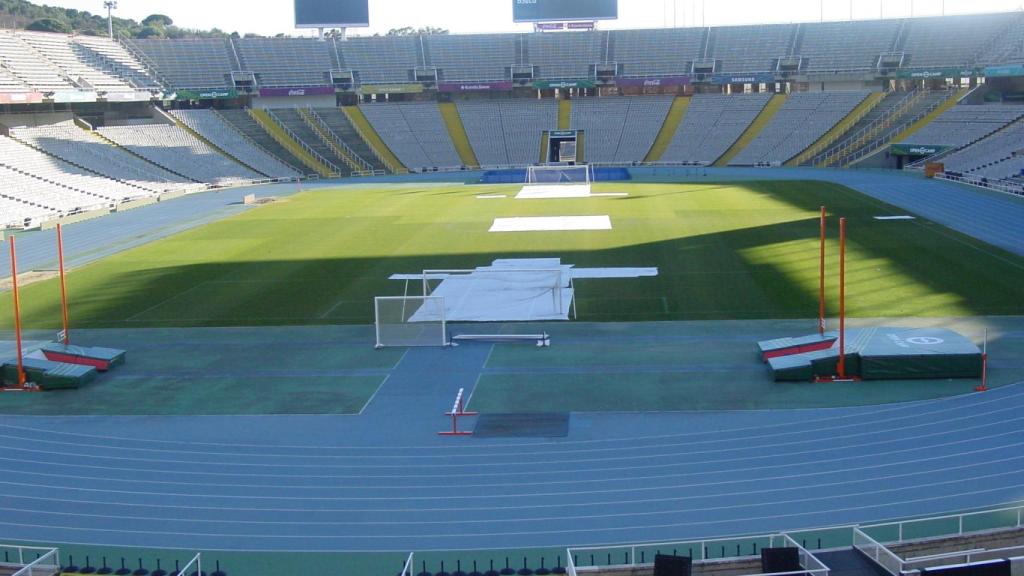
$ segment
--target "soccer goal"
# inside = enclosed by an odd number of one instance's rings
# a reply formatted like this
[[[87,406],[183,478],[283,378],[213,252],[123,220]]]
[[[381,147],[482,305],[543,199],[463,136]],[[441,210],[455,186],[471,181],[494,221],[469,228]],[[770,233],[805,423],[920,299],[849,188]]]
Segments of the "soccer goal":
[[[445,299],[439,296],[402,296],[398,297],[375,297],[376,347],[432,347],[448,345],[446,322]]]
[[[525,185],[517,198],[563,198],[590,195],[593,176],[593,171],[588,165],[540,165],[528,166]]]

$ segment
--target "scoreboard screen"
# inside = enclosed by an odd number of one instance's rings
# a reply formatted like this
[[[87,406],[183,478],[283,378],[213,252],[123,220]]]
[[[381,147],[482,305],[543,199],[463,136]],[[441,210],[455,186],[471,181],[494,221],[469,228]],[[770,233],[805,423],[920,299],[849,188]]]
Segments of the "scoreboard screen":
[[[618,15],[618,0],[513,0],[513,18],[515,22],[572,21],[586,21],[616,19]]]
[[[295,28],[327,28],[350,27],[364,27],[369,26],[369,17],[368,0],[295,0]]]

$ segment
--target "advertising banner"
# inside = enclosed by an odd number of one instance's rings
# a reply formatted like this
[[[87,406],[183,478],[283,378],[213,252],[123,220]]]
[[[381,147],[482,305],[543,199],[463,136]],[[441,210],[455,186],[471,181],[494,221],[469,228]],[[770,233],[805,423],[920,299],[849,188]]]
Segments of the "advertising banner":
[[[925,145],[911,144],[895,144],[890,147],[890,154],[894,156],[930,156],[941,153],[949,148],[948,146]]]
[[[1015,77],[1024,76],[1024,65],[1007,65],[1005,66],[997,66],[989,67],[984,70],[984,75],[987,77]]]
[[[97,93],[89,91],[65,91],[63,92],[55,92],[53,98],[53,102],[58,103],[78,103],[97,102]]]
[[[424,88],[422,84],[388,84],[384,85],[368,84],[363,84],[359,90],[364,94],[411,94],[424,92]]]
[[[237,91],[233,89],[208,89],[200,90],[178,89],[176,91],[177,99],[186,100],[200,100],[223,99],[231,99],[239,97]]]
[[[19,92],[15,93],[0,93],[0,104],[20,104],[41,103],[43,100],[43,94],[36,92]]]
[[[329,86],[319,86],[317,87],[281,88],[261,88],[258,94],[262,97],[294,97],[323,95],[334,95],[335,89]]]
[[[511,81],[503,81],[499,82],[458,83],[442,83],[438,85],[438,90],[442,92],[473,92],[496,91],[508,91],[512,90],[514,86]]]
[[[768,84],[776,82],[773,74],[767,73],[756,73],[754,74],[713,74],[711,82],[716,85],[741,84]]]
[[[685,86],[691,84],[691,78],[688,76],[673,76],[669,77],[649,78],[631,78],[617,77],[615,81],[616,85],[623,88],[673,87]]]
[[[568,80],[566,81],[534,81],[533,86],[537,90],[552,89],[588,88],[595,88],[595,82],[588,80]]]
[[[897,78],[923,79],[940,78],[958,78],[980,76],[979,71],[974,69],[949,68],[943,69],[919,70],[901,70],[896,74]]]
[[[614,19],[618,18],[618,0],[512,0],[513,6],[513,21],[519,22],[568,21],[572,20],[583,21]]]

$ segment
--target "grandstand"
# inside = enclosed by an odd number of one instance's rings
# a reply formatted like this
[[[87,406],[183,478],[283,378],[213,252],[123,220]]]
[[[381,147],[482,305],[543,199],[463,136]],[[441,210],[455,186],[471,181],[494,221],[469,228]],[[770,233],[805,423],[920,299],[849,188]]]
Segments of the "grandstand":
[[[1000,14],[792,24],[485,34],[423,34],[310,38],[127,39],[0,30],[0,239],[13,235],[29,272],[17,319],[31,330],[22,350],[38,366],[62,321],[51,225],[66,225],[75,346],[135,346],[125,371],[58,394],[0,394],[0,448],[6,495],[0,506],[0,533],[19,542],[64,543],[62,575],[212,576],[317,573],[481,576],[651,576],[656,555],[688,556],[696,576],[909,576],[943,561],[1024,554],[1021,361],[1024,349],[1024,111],[1024,12]],[[962,331],[964,364],[992,379],[774,384],[753,354],[757,340],[812,330],[819,288],[819,207],[827,203],[828,315],[833,314],[836,219],[846,216],[851,227],[850,314],[858,347],[871,335],[901,348],[935,345],[935,336],[905,338],[911,330]],[[486,309],[491,288],[517,308],[558,300],[559,324],[473,324],[419,309],[438,284],[483,270],[515,288],[474,285],[472,303]],[[373,349],[373,329],[407,331],[438,348]],[[3,545],[0,575],[33,576],[31,551]],[[574,134],[582,166],[545,166],[547,151]],[[178,571],[183,551],[201,549],[237,564]],[[7,265],[0,257],[0,332],[14,324]],[[774,570],[759,564],[764,548],[795,549],[799,565]],[[0,381],[9,382],[16,345],[0,338]],[[392,322],[372,314],[376,295],[398,302]],[[462,424],[475,438],[440,437]],[[939,517],[935,520],[868,524],[877,519]],[[877,317],[890,317],[899,328],[877,329]]]
[[[767,165],[780,165],[793,158],[812,145],[841,120],[851,113],[870,93],[865,91],[849,91],[845,92],[799,93],[791,94],[782,107],[758,136],[731,161],[730,165],[738,166]]]
[[[674,163],[710,165],[723,156],[730,147],[734,144],[761,112],[770,99],[771,94],[729,95],[699,94],[694,96],[682,123],[661,159],[662,163]]]
[[[101,126],[97,131],[101,136],[158,166],[198,183],[207,183],[222,186],[261,180],[261,175],[224,156],[180,127],[163,124],[135,124],[128,126]]]
[[[214,110],[174,110],[171,114],[215,146],[246,166],[270,178],[290,178],[299,177],[300,173],[273,156],[225,121]]]
[[[405,166],[414,171],[424,171],[437,168],[448,169],[460,167],[462,163],[446,128],[437,105],[433,103],[410,103],[395,104],[374,104],[363,107],[364,114],[389,147],[398,157]]]

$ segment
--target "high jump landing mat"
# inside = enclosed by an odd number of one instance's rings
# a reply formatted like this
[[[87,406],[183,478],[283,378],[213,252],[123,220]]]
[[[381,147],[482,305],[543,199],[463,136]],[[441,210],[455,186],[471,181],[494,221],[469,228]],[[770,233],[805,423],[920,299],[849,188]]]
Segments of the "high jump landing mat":
[[[981,349],[966,337],[954,331],[940,328],[904,328],[876,327],[848,330],[846,340],[846,375],[865,380],[888,380],[978,378],[982,376],[983,362]],[[817,377],[838,377],[838,362],[840,354],[838,332],[827,332],[822,336],[817,335],[791,339],[780,339],[758,342],[761,358],[768,364],[776,381],[809,381]]]

